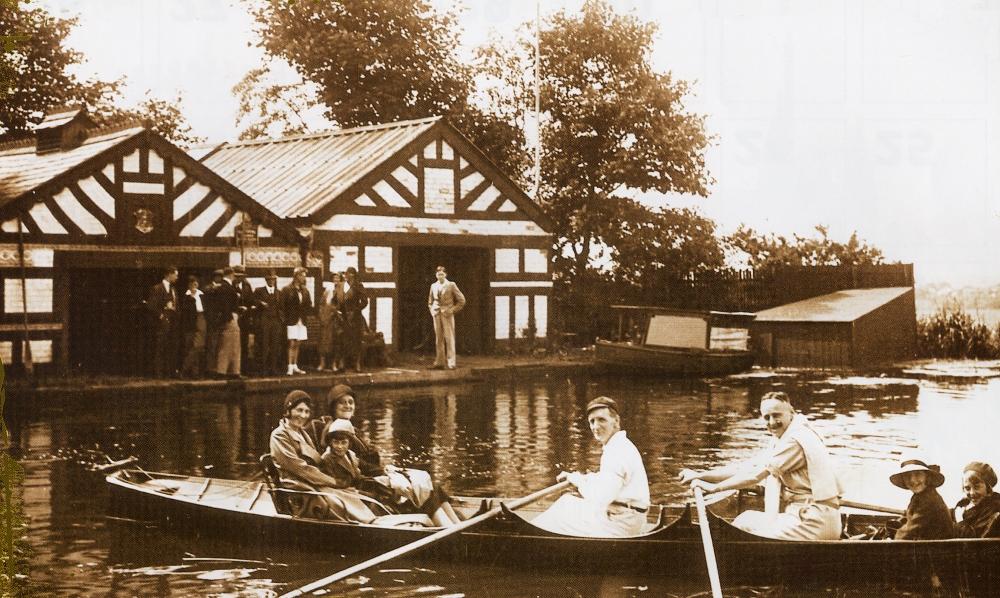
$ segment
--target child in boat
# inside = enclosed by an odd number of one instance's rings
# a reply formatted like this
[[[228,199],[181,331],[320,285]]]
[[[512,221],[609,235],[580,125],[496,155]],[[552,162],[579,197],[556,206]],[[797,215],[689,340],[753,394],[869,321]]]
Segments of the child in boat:
[[[890,476],[890,481],[898,487],[910,490],[913,494],[905,512],[902,522],[895,535],[895,540],[917,540],[944,539],[953,537],[954,531],[950,512],[943,499],[936,489],[944,483],[944,477],[938,465],[929,465],[918,459],[908,459],[901,462],[901,470]]]
[[[991,465],[981,462],[972,462],[964,467],[962,484],[965,497],[958,502],[954,510],[955,520],[955,536],[965,538],[990,537],[1000,536],[1000,526],[996,523],[1000,515],[1000,495],[992,491],[998,480]]]
[[[323,444],[327,447],[321,458],[320,469],[336,480],[339,488],[354,487],[377,498],[391,508],[397,508],[410,497],[397,489],[401,484],[394,484],[390,476],[397,475],[406,476],[405,471],[394,468],[390,471],[368,461],[361,460],[350,447],[351,438],[355,435],[355,429],[347,419],[336,419],[331,422],[324,433]],[[443,491],[435,486],[422,504],[412,504],[416,508],[428,515],[435,525],[442,526],[458,523],[460,519],[455,512]]]

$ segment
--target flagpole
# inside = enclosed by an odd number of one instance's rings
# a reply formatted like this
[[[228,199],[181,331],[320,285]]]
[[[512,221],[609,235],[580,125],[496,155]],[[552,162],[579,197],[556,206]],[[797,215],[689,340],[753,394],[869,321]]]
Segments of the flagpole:
[[[540,4],[541,0],[536,0],[535,40],[534,81],[534,107],[536,123],[536,139],[534,155],[534,181],[533,198],[537,201],[539,200],[540,180],[541,146],[542,142],[541,133],[540,92]]]

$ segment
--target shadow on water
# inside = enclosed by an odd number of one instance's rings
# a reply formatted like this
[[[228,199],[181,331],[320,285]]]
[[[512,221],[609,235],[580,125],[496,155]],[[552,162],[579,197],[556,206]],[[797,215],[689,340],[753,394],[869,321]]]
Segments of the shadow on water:
[[[549,484],[559,470],[597,469],[601,449],[592,439],[583,415],[587,401],[600,394],[610,394],[623,405],[623,425],[643,455],[655,501],[667,503],[688,500],[675,475],[683,467],[707,467],[752,454],[768,437],[756,411],[761,395],[772,390],[786,390],[826,437],[837,460],[852,472],[878,470],[877,475],[848,477],[852,482],[887,487],[883,470],[894,466],[901,450],[914,446],[932,446],[943,414],[960,411],[967,417],[985,420],[996,412],[991,397],[1000,385],[990,381],[963,387],[901,379],[824,376],[778,376],[678,382],[636,379],[547,378],[504,380],[476,385],[361,391],[354,423],[377,445],[387,461],[426,468],[456,494],[522,496]],[[177,536],[156,527],[108,519],[108,493],[102,477],[88,470],[91,464],[136,455],[145,469],[246,480],[257,473],[256,457],[267,450],[269,434],[280,417],[283,393],[239,396],[190,395],[181,399],[149,398],[103,403],[19,405],[5,414],[18,467],[23,471],[19,511],[29,528],[22,555],[31,550],[30,585],[24,590],[41,595],[76,595],[82,593],[174,595],[202,594],[263,595],[285,591],[355,562],[327,545],[309,553]],[[388,568],[367,573],[365,582],[338,586],[332,595],[399,596],[689,596],[707,590],[701,581],[664,578],[657,569],[669,564],[651,563],[649,575],[613,576],[575,573],[514,571],[473,564],[455,565],[418,560],[393,562]],[[730,589],[735,596],[838,596],[905,595],[905,591],[847,579],[835,588],[772,585]],[[309,389],[323,412],[325,389]],[[1000,461],[1000,454],[991,449],[977,458]]]

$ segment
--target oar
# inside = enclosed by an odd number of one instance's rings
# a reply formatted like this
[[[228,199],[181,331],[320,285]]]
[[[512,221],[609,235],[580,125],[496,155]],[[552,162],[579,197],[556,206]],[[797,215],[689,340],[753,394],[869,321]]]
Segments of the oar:
[[[438,541],[484,522],[497,516],[503,511],[500,505],[484,513],[443,529],[435,533],[321,579],[282,595],[280,598],[294,598],[317,590],[354,575],[372,567],[404,555],[414,552]],[[570,481],[564,481],[503,505],[511,511],[527,505],[547,496],[567,489],[570,485]]]
[[[694,492],[702,539],[710,581],[713,598],[722,598],[721,584],[716,559],[713,543],[709,526],[709,521],[705,504],[705,500],[701,488],[696,486]]]
[[[901,509],[870,504],[843,499],[840,499],[840,506],[860,509],[891,514],[900,516],[905,515],[905,511]]]

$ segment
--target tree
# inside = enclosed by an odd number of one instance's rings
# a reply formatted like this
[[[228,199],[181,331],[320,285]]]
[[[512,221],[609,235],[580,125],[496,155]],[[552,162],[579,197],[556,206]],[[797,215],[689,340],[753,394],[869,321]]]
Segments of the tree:
[[[99,125],[106,125],[131,120],[143,123],[150,129],[169,141],[183,148],[204,142],[205,138],[195,134],[181,111],[183,96],[179,92],[173,100],[166,100],[152,96],[148,91],[145,98],[134,108],[121,108],[113,104],[103,102],[96,105],[95,112],[92,116]]]
[[[563,314],[582,314],[595,295],[613,301],[609,292],[654,295],[659,284],[671,277],[722,266],[722,253],[711,221],[690,210],[651,209],[633,199],[638,192],[683,193],[706,196],[712,180],[706,168],[704,154],[712,140],[705,132],[704,117],[684,110],[689,84],[654,70],[650,62],[655,25],[615,13],[604,0],[589,0],[578,13],[557,12],[543,23],[540,40],[542,132],[541,203],[555,224],[556,300]],[[533,34],[527,27],[515,48],[496,43],[480,52],[490,79],[503,81],[494,88],[515,90],[505,95],[496,91],[497,103],[513,103],[517,107],[505,111],[523,122],[533,110],[532,74],[534,65]],[[592,276],[603,260],[610,269],[610,276]]]
[[[783,236],[774,234],[760,234],[752,229],[741,225],[737,230],[725,240],[730,246],[746,255],[750,266],[755,270],[768,271],[784,266],[852,265],[875,264],[884,263],[884,256],[881,250],[858,239],[857,233],[853,232],[845,244],[830,239],[826,225],[817,225],[814,230],[820,235],[816,238],[805,237],[794,233],[791,240]]]
[[[0,6],[0,30],[10,36],[0,55],[0,91],[0,132],[14,135],[27,132],[31,123],[39,121],[46,108],[86,97],[100,97],[118,92],[120,81],[105,83],[93,81],[82,81],[67,72],[68,68],[81,62],[83,55],[63,45],[77,19],[55,18],[41,8],[24,8],[17,2],[2,2]]]
[[[234,90],[241,101],[241,120],[247,124],[241,136],[258,136],[271,129],[287,135],[305,129],[301,113],[315,102],[326,107],[324,116],[336,126],[349,127],[444,115],[503,170],[518,181],[523,173],[525,162],[523,131],[501,113],[502,107],[475,97],[474,67],[459,60],[456,52],[459,40],[455,13],[438,11],[426,0],[341,0],[330,2],[303,2],[296,0],[262,0],[251,5],[262,47],[271,59],[282,59],[294,68],[305,83],[287,86],[269,84],[268,71],[250,72]]]
[[[342,0],[330,2],[304,2],[297,0],[265,0],[251,8],[261,40],[259,44],[270,56],[283,58],[307,80],[319,85],[319,98],[328,108],[326,116],[340,126],[351,127],[461,112],[470,90],[469,70],[457,59],[458,36],[454,13],[437,11],[426,0]]]
[[[74,18],[64,19],[52,16],[42,8],[27,8],[16,2],[1,2],[0,7],[0,31],[11,33],[0,57],[0,136],[15,137],[26,135],[31,131],[31,125],[40,122],[48,108],[66,105],[85,105],[97,124],[107,124],[124,119],[149,120],[152,128],[172,141],[184,144],[202,140],[194,135],[180,109],[181,95],[172,101],[156,98],[149,95],[136,107],[129,109],[120,107],[124,77],[111,82],[94,79],[82,80],[69,72],[69,68],[82,62],[82,54],[67,47],[64,41],[78,21]]]
[[[682,101],[689,91],[689,84],[653,70],[650,60],[655,25],[615,13],[605,1],[589,0],[579,13],[560,12],[550,17],[541,32],[541,93],[543,117],[542,196],[548,212],[560,228],[557,232],[564,246],[574,257],[578,271],[589,267],[593,247],[623,236],[615,234],[623,218],[653,220],[658,216],[652,211],[625,201],[634,191],[707,195],[710,182],[703,155],[711,140],[704,130],[704,117],[686,112]],[[532,110],[528,80],[534,64],[529,39],[522,39],[521,46],[510,51],[496,45],[483,53],[499,65],[492,73],[496,76],[508,75],[508,84],[521,90],[514,98],[523,114]]]
[[[307,113],[313,110],[318,104],[315,87],[303,81],[283,84],[268,82],[271,72],[268,66],[261,66],[248,72],[231,91],[239,100],[237,125],[242,128],[238,137],[243,140],[254,139],[271,135],[289,136],[311,132],[307,121]]]

